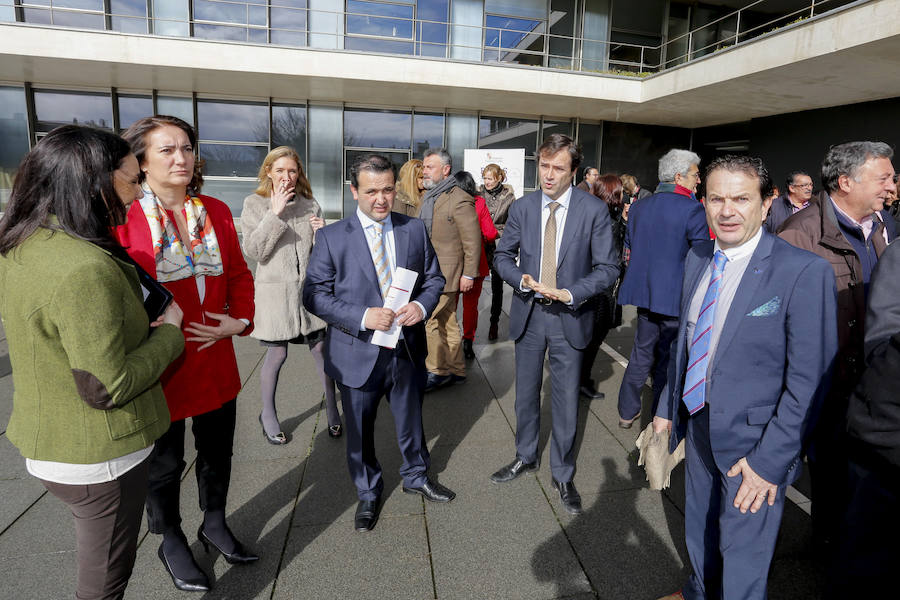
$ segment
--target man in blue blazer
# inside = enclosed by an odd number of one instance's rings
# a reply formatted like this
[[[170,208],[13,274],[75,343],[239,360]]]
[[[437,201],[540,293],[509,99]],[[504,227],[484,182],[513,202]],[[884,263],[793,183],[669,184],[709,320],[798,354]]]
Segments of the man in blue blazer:
[[[428,477],[429,455],[424,437],[421,412],[425,381],[424,359],[427,353],[423,320],[434,310],[444,285],[438,262],[422,221],[391,212],[395,194],[395,168],[389,160],[376,154],[359,157],[351,168],[351,190],[359,205],[356,213],[319,231],[309,261],[303,293],[304,306],[329,324],[324,348],[325,370],[339,385],[346,423],[348,468],[358,491],[359,502],[354,525],[358,531],[370,531],[377,521],[383,487],[381,467],[374,452],[374,425],[380,398],[386,395],[392,411],[403,461],[401,471],[404,492],[420,494],[430,501],[449,502],[456,494]],[[411,301],[395,312],[383,307],[384,297],[398,268],[413,270],[419,275],[411,292]],[[371,344],[374,331],[387,331],[395,320],[403,327],[396,349]]]
[[[648,376],[653,373],[653,402],[651,411],[655,410],[664,387],[668,367],[670,347],[678,328],[678,300],[684,272],[684,259],[691,245],[710,239],[703,207],[694,196],[699,182],[699,155],[687,150],[672,149],[660,158],[658,166],[659,185],[653,195],[636,201],[630,208],[624,246],[630,258],[618,295],[619,304],[637,306],[634,342],[627,367],[620,387],[618,400],[619,426],[628,429],[640,417],[642,406],[641,393]]]
[[[717,241],[694,245],[687,255],[681,298],[680,322],[669,370],[668,392],[662,397],[652,426],[657,433],[671,428],[670,449],[686,438],[685,531],[687,548],[693,572],[681,593],[689,600],[710,598],[765,599],[768,572],[784,507],[786,487],[798,478],[801,461],[800,452],[815,408],[824,396],[837,347],[835,278],[828,261],[790,245],[761,229],[770,201],[771,180],[761,159],[729,156],[712,161],[706,172],[706,215]]]
[[[490,476],[493,482],[505,482],[538,468],[538,441],[540,430],[540,393],[543,377],[544,354],[549,350],[552,390],[552,431],[550,457],[553,486],[567,511],[574,514],[581,512],[581,500],[573,482],[575,467],[574,446],[578,406],[579,380],[583,351],[590,340],[593,328],[593,306],[585,303],[611,285],[618,275],[618,258],[613,245],[609,212],[605,204],[581,190],[572,187],[572,180],[582,158],[581,150],[569,136],[552,133],[538,149],[540,189],[512,203],[503,235],[495,252],[494,269],[514,290],[510,313],[510,339],[515,340],[516,372],[516,459]]]

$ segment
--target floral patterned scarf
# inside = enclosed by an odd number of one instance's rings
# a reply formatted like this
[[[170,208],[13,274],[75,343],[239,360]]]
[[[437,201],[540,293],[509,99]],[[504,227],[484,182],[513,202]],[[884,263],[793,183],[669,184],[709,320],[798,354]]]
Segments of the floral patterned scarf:
[[[187,252],[178,235],[176,223],[170,218],[161,202],[145,184],[143,197],[140,202],[149,226],[156,265],[156,279],[161,282],[171,282],[194,276],[219,276],[224,272],[220,248],[212,223],[200,198],[186,195],[184,207],[190,239],[190,247]]]

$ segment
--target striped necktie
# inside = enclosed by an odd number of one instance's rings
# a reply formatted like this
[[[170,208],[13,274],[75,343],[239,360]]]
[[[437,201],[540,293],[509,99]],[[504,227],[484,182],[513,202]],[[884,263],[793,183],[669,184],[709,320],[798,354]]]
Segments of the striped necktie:
[[[713,267],[709,282],[694,329],[694,333],[689,352],[688,365],[684,383],[682,400],[692,416],[699,411],[705,404],[706,377],[709,361],[710,342],[718,298],[725,265],[728,259],[720,249],[714,256]]]
[[[384,241],[383,230],[384,225],[380,222],[377,222],[372,225],[375,238],[372,249],[372,255],[377,277],[383,299],[386,298],[391,285],[392,280],[391,271],[387,257]]]

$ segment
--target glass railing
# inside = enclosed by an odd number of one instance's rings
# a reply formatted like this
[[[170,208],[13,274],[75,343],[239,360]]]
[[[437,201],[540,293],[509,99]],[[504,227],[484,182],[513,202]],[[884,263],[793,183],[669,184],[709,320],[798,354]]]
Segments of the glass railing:
[[[554,34],[553,14],[546,19],[508,18],[505,27],[482,18],[482,26],[415,18],[411,5],[388,5],[409,8],[409,15],[398,11],[378,13],[378,4],[372,3],[366,12],[336,11],[291,7],[292,0],[192,0],[160,0],[136,2],[127,0],[0,0],[0,22],[181,37],[289,47],[305,47],[439,58],[472,62],[515,64],[575,71],[634,76],[647,76],[750,41],[762,35],[811,19],[833,10],[867,1],[809,0],[787,3],[780,0],[756,0],[741,8],[715,17],[690,30],[687,20],[669,19],[667,36],[657,45],[642,45],[617,40],[614,26],[610,38]]]

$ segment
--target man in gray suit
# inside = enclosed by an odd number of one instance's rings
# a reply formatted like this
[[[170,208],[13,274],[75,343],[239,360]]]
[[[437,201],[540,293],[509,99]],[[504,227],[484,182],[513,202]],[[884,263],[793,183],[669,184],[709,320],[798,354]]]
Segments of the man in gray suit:
[[[565,510],[573,514],[581,513],[581,499],[574,485],[574,443],[578,410],[579,378],[583,352],[592,333],[593,306],[585,303],[611,285],[619,274],[618,259],[613,246],[609,212],[606,206],[587,193],[572,187],[572,180],[582,158],[581,150],[569,136],[552,133],[538,149],[540,189],[512,203],[504,233],[496,250],[494,264],[496,271],[514,290],[510,313],[510,338],[516,342],[516,459],[490,476],[495,483],[510,481],[523,473],[537,470],[541,384],[545,351],[549,351],[552,387],[552,435],[550,457],[553,487],[559,494]]]

